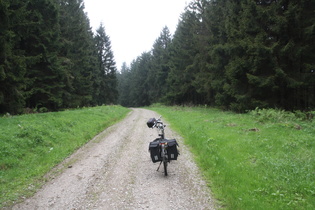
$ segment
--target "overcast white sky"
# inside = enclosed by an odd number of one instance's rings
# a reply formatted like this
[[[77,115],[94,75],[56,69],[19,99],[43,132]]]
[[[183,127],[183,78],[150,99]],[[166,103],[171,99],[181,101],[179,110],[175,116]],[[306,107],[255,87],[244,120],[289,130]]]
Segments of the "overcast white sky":
[[[110,37],[112,48],[116,62],[117,68],[119,71],[123,62],[125,62],[129,66],[133,59],[135,59],[143,53],[151,50],[154,42],[159,36],[164,26],[168,27],[172,35],[174,34],[181,13],[183,13],[185,6],[191,1],[187,0],[84,0],[85,4],[85,10],[87,13],[94,31],[98,28],[101,22],[104,24],[106,34]]]

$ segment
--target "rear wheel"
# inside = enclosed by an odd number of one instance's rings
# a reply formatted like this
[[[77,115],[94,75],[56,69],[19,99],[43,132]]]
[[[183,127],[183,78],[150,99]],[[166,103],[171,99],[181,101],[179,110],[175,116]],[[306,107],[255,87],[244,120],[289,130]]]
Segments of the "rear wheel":
[[[163,159],[164,171],[165,176],[169,175],[167,173],[167,167],[168,161],[167,163],[167,159],[164,155]]]
[[[164,168],[164,173],[166,177],[168,175],[167,171],[167,167],[168,161],[167,153],[164,142],[161,146],[161,152],[162,160]]]

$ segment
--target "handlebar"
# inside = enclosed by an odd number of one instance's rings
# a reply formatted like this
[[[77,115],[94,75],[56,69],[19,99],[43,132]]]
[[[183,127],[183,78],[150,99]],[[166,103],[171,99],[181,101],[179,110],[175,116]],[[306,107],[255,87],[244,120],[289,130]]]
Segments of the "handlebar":
[[[162,116],[161,115],[158,119],[154,118],[150,118],[147,122],[147,125],[149,128],[153,128],[157,127],[161,129],[167,126],[163,124],[162,119],[161,121]],[[162,126],[160,127],[157,125],[161,124]]]
[[[147,121],[147,125],[148,127],[154,129],[152,128],[157,128],[158,130],[158,131],[160,138],[164,139],[165,138],[164,131],[164,127],[165,127],[167,126],[163,124],[162,119],[161,121],[162,116],[161,115],[158,119],[152,118],[151,118]]]

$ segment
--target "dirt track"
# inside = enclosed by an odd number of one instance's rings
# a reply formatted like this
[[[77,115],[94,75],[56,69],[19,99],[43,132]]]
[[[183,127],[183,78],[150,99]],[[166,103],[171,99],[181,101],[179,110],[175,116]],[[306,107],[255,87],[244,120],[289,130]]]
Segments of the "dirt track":
[[[146,126],[146,121],[151,117],[159,117],[156,113],[143,109],[133,109],[133,111],[121,122],[107,129],[70,157],[49,174],[50,181],[34,196],[20,204],[15,205],[12,209],[118,209],[214,209],[214,204],[209,191],[205,183],[201,178],[200,174],[189,152],[181,142],[180,136],[170,130],[166,126],[166,138],[176,138],[180,145],[180,155],[177,161],[172,161],[169,165],[168,169],[169,175],[165,178],[162,167],[157,171],[158,163],[152,164],[148,150],[148,144],[157,137],[157,131],[150,129]],[[61,169],[62,173],[55,173]]]

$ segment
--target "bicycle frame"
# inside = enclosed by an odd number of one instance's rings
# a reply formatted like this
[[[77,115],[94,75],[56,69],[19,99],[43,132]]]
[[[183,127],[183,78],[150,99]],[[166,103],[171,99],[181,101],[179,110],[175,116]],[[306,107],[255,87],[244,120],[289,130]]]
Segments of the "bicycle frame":
[[[161,119],[161,115],[159,119],[157,119],[157,120],[152,128],[157,128],[158,130],[158,134],[160,138],[159,140],[159,144],[161,149],[161,153],[162,161],[161,161],[159,166],[157,170],[158,171],[163,161],[164,168],[164,172],[166,177],[168,175],[167,172],[167,163],[169,162],[167,154],[167,146],[168,148],[167,142],[163,141],[165,139],[165,135],[164,128],[167,126],[165,125],[164,125]]]
[[[166,139],[165,136],[164,128],[167,126],[162,123],[161,117],[161,115],[159,119],[154,118],[150,118],[147,122],[147,126],[152,129],[155,128],[157,129],[159,138],[155,139],[154,141],[149,143],[149,149],[151,157],[153,163],[159,162],[160,160],[160,164],[157,170],[158,171],[162,163],[163,163],[165,176],[167,176],[167,166],[171,161],[172,160],[177,160],[177,155],[178,157],[179,153],[177,149],[178,144],[176,140],[177,139]]]
[[[166,127],[166,125],[164,125],[160,118],[162,117],[160,117],[157,121],[155,125],[152,127],[156,127],[158,130],[158,135],[159,135],[161,139],[165,139],[165,136],[164,127]]]

